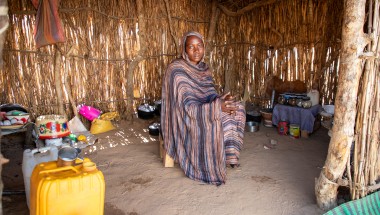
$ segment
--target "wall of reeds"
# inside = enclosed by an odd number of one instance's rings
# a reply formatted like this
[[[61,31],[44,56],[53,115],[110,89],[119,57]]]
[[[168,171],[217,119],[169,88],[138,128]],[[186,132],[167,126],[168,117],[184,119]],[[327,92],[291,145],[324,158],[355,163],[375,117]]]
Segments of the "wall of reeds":
[[[161,85],[161,78],[169,62],[180,54],[180,41],[184,32],[191,30],[198,31],[207,37],[211,18],[211,1],[158,1],[154,0],[92,1],[79,1],[69,0],[61,1],[59,13],[65,32],[67,42],[36,49],[33,35],[36,10],[28,0],[9,1],[10,27],[7,36],[3,58],[4,66],[0,79],[3,89],[0,99],[2,103],[14,102],[24,105],[36,116],[44,114],[57,113],[59,102],[63,103],[66,114],[73,116],[73,110],[69,98],[76,105],[84,103],[97,107],[104,111],[117,111],[123,115],[127,114],[127,104],[132,94],[135,98],[135,106],[139,98],[154,100],[160,99]],[[309,85],[314,81],[320,83],[322,103],[333,103],[336,83],[337,65],[342,5],[333,1],[293,1],[287,0],[270,3],[253,9],[239,16],[225,12],[229,5],[218,4],[218,16],[215,33],[208,48],[211,52],[210,62],[214,72],[215,82],[221,92],[226,89],[241,97],[248,91],[248,101],[263,101],[265,82],[272,74],[286,80],[301,80]],[[64,97],[58,101],[55,83],[54,69],[59,67]],[[128,76],[130,65],[138,55],[142,55],[132,75]],[[137,4],[142,4],[143,10],[139,11]],[[138,53],[143,47],[147,47],[143,53]]]

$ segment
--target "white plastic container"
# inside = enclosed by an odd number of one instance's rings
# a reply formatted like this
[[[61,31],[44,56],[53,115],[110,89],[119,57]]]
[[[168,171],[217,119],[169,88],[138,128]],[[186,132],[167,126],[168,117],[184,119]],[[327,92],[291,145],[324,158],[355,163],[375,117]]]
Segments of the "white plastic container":
[[[55,146],[59,147],[62,146],[63,142],[62,143],[62,138],[55,138],[51,139],[46,139],[45,142],[45,146]]]
[[[53,146],[42,147],[44,148],[39,148],[31,150],[32,149],[26,149],[23,154],[22,169],[26,196],[27,202],[28,208],[30,204],[30,191],[31,175],[36,165],[41,163],[43,162],[47,162],[55,160],[57,160],[58,156],[58,149],[56,146],[52,145]]]
[[[320,94],[319,96],[319,91],[315,90],[312,90],[306,94],[308,95],[306,96],[310,97],[310,100],[312,104],[312,106],[319,104],[319,100]]]

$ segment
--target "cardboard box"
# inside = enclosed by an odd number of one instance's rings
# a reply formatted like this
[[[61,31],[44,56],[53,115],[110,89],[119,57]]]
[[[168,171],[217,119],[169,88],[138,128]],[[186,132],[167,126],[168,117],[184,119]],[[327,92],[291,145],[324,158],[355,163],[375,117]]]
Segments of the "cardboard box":
[[[304,138],[308,138],[309,137],[309,133],[305,130],[301,130],[301,137]]]

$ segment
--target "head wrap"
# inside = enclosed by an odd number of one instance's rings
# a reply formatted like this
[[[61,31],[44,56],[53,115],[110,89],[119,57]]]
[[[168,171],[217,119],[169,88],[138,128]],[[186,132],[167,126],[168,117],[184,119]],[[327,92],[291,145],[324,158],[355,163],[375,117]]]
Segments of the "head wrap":
[[[190,31],[186,33],[185,33],[182,39],[182,58],[188,62],[190,62],[190,61],[186,52],[186,41],[189,36],[195,36],[202,40],[202,41],[204,45],[204,49],[205,47],[204,39],[203,36],[199,33],[194,31]],[[202,63],[204,60],[204,56],[205,58],[204,53],[202,59],[198,65]]]

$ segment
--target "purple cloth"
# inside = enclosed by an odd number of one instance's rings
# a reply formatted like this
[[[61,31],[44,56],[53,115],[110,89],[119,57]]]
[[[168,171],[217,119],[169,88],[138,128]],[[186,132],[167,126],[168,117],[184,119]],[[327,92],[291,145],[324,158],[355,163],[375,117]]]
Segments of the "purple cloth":
[[[274,108],[273,110],[272,119],[272,123],[277,126],[280,121],[286,121],[290,124],[297,124],[299,125],[301,130],[305,130],[310,133],[314,132],[313,131],[314,124],[315,118],[322,109],[321,105],[315,105],[308,109],[297,107],[277,104]]]

